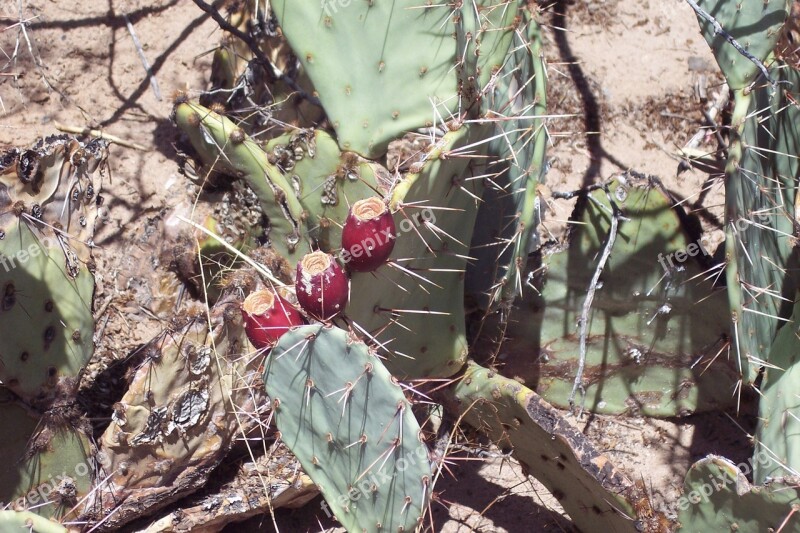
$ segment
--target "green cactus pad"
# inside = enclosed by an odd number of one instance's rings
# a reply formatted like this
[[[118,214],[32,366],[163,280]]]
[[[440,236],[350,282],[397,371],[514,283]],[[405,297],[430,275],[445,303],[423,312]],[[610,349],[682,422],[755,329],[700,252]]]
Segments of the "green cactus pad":
[[[272,3],[283,32],[312,81],[327,114],[336,131],[341,150],[354,151],[372,159],[385,153],[389,141],[409,131],[433,122],[437,115],[445,117],[457,109],[456,45],[451,7],[447,5],[425,6],[416,0],[402,0],[395,2],[300,2],[288,0],[279,0]]]
[[[5,386],[32,403],[43,401],[55,394],[63,378],[76,378],[93,352],[94,322],[90,306],[94,289],[93,275],[83,266],[74,278],[68,274],[60,241],[50,232],[42,234],[23,220],[12,220],[7,224],[8,217],[0,217],[0,225],[6,236],[0,243],[0,250],[3,260],[0,264],[0,288],[3,298],[0,308],[0,320],[3,324],[3,334],[0,338],[0,378]]]
[[[586,393],[584,408],[604,414],[632,414],[665,417],[723,408],[736,400],[734,393],[738,378],[735,363],[719,351],[725,346],[729,326],[725,290],[713,288],[699,261],[685,252],[701,257],[712,252],[690,238],[669,197],[659,185],[646,178],[627,175],[609,184],[609,194],[625,216],[601,278],[602,286],[596,291],[590,316],[584,382]],[[505,354],[508,367],[503,372],[525,377],[548,402],[567,409],[577,369],[580,350],[578,326],[586,294],[610,226],[610,205],[604,190],[597,190],[575,210],[577,218],[566,248],[553,253],[545,253],[533,289],[526,289],[526,298],[503,325],[503,344],[478,351]],[[488,327],[486,338],[494,337]]]
[[[0,424],[7,429],[8,438],[4,438],[0,444],[0,454],[4,459],[0,472],[0,501],[10,503],[14,509],[32,509],[37,515],[62,520],[75,520],[80,514],[79,502],[91,491],[95,468],[91,447],[86,437],[78,429],[46,427],[39,415],[10,397],[5,390],[0,389]]]
[[[528,474],[537,478],[553,494],[581,531],[636,532],[635,515],[631,502],[637,488],[609,462],[608,458],[598,453],[580,432],[568,424],[559,413],[532,391],[519,383],[471,362],[465,373],[447,393],[446,407],[464,416],[463,420],[485,433],[503,450],[510,449]]]
[[[429,152],[417,172],[409,172],[396,185],[392,192],[392,207],[397,210],[402,205],[414,205],[394,213],[398,234],[390,260],[402,267],[384,265],[374,273],[354,273],[351,279],[351,294],[360,296],[351,299],[346,312],[360,331],[370,332],[385,349],[386,365],[395,376],[403,378],[442,377],[454,374],[463,366],[467,356],[463,295],[463,280],[478,201],[482,191],[480,164],[470,164],[484,152],[485,144],[470,148],[470,157],[460,157],[453,153],[484,138],[489,128],[481,125],[462,125],[459,129],[446,133]],[[439,231],[425,224],[422,215],[426,215]]]
[[[471,294],[475,295],[483,309],[494,303],[509,304],[522,293],[524,270],[529,252],[534,250],[538,241],[537,228],[540,217],[537,187],[544,179],[547,135],[544,125],[546,110],[546,78],[540,28],[525,8],[522,12],[524,25],[515,32],[512,49],[485,100],[487,118],[498,118],[494,128],[501,134],[489,144],[489,156],[492,162],[487,169],[496,185],[485,188],[484,201],[479,212],[470,255],[477,258],[476,264],[468,273],[467,283]]]
[[[67,533],[68,530],[60,524],[52,521],[30,512],[24,511],[18,511],[4,510],[0,512],[0,533],[18,533],[22,532],[33,533]]]
[[[517,27],[521,11],[518,1],[475,0],[468,3],[448,5],[452,12],[452,20],[455,28],[458,83],[460,101],[459,110],[476,117],[479,113],[484,96],[493,89],[495,77],[508,63],[509,49],[516,33],[524,30]]]
[[[787,66],[776,65],[771,71],[773,78],[788,84],[781,84],[777,95],[772,96],[770,87],[734,91],[734,106],[728,159],[725,171],[726,195],[726,271],[732,326],[732,335],[743,378],[752,381],[756,379],[759,369],[767,359],[776,330],[791,313],[791,306],[798,283],[798,255],[795,247],[797,180],[800,175],[800,164],[796,154],[800,153],[800,134],[797,127],[800,122],[800,108],[794,104],[800,97],[800,72]]]
[[[310,246],[302,227],[302,208],[294,194],[290,184],[279,170],[269,162],[266,154],[257,144],[229,119],[197,104],[182,102],[175,106],[173,113],[176,123],[188,136],[193,146],[204,162],[213,169],[228,175],[244,179],[259,198],[264,213],[270,220],[270,243],[278,252],[290,261],[297,261],[310,251]]]
[[[265,147],[268,156],[278,160],[277,164],[291,184],[306,215],[305,224],[309,235],[320,249],[329,253],[340,247],[342,227],[346,219],[351,205],[358,200],[386,193],[384,189],[392,178],[380,164],[368,162],[354,153],[342,153],[334,139],[327,133],[321,130],[304,130],[298,133],[288,134],[271,140]]]
[[[783,533],[800,532],[800,514],[794,510],[800,503],[800,481],[797,477],[776,479],[764,486],[752,486],[736,466],[726,459],[712,455],[695,463],[686,476],[684,494],[675,504],[681,526],[678,531],[696,532],[701,531],[718,532],[729,531],[748,532],[779,531]]]
[[[731,35],[742,47],[760,61],[765,62],[775,46],[781,34],[781,30],[788,16],[789,2],[784,0],[733,1],[727,0],[697,0],[699,7],[715,18],[725,32]],[[760,70],[753,62],[743,55],[721,35],[716,33],[713,25],[703,18],[698,16],[702,33],[711,48],[722,71],[732,89],[742,89],[755,81],[760,74]]]
[[[75,385],[77,376],[93,352],[94,322],[91,309],[94,286],[91,253],[95,220],[100,209],[103,173],[106,154],[106,143],[102,141],[82,143],[69,136],[58,136],[42,140],[29,150],[11,150],[0,157],[0,320],[4,327],[0,342],[0,381],[30,404],[41,408],[60,391],[65,392]]]
[[[435,4],[425,5],[413,0],[394,2],[293,2],[282,0],[272,3],[284,34],[307,72],[336,131],[340,147],[373,159],[385,153],[389,142],[406,132],[451,118],[456,111],[464,111],[479,100],[491,78],[502,66],[513,35],[518,8],[518,2],[477,1],[462,5]]]
[[[800,324],[800,296],[796,299],[791,321],[779,330],[772,345],[769,360],[771,365],[766,368],[761,387],[761,397],[759,403],[759,414],[754,457],[765,458],[754,462],[754,473],[753,478],[756,483],[763,483],[769,478],[791,475],[797,476],[800,471],[800,445],[798,439],[800,435],[800,397],[798,391],[797,382],[800,378],[800,340],[798,336]]]
[[[283,441],[299,459],[305,471],[319,487],[332,511],[348,531],[413,531],[420,523],[430,497],[432,474],[426,446],[421,440],[420,428],[402,391],[378,358],[362,343],[338,328],[313,325],[302,327],[283,335],[269,356],[264,374],[266,389],[273,402],[277,424]]]

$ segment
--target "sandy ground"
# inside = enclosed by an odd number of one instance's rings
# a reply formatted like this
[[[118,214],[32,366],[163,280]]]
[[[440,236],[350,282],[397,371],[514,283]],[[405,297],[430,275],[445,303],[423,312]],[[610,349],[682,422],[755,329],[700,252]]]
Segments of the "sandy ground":
[[[26,146],[61,125],[96,128],[142,146],[144,150],[114,146],[111,153],[112,180],[106,192],[109,215],[96,238],[99,279],[96,306],[104,312],[98,319],[105,329],[97,353],[108,360],[121,358],[162,330],[171,310],[159,308],[159,263],[148,247],[158,240],[163,219],[176,207],[190,200],[194,190],[179,173],[175,143],[179,133],[170,122],[171,96],[178,89],[194,96],[208,86],[211,50],[220,37],[218,26],[187,0],[164,2],[79,0],[69,4],[55,0],[3,1],[0,7],[0,47],[6,56],[17,55],[0,73],[0,145]],[[676,151],[701,127],[703,105],[694,87],[705,80],[712,98],[720,80],[690,8],[682,0],[610,0],[602,2],[554,2],[540,17],[547,30],[546,52],[549,68],[551,113],[573,115],[550,123],[553,142],[548,186],[553,190],[569,190],[629,169],[659,176],[678,197],[696,194],[707,176],[693,170],[677,176]],[[748,455],[745,433],[727,416],[716,414],[666,421],[596,417],[574,422],[632,476],[651,489],[654,505],[667,505],[679,496],[683,475],[691,462],[713,451],[739,461]],[[432,512],[435,528],[444,531],[564,531],[570,529],[553,497],[536,482],[526,478],[511,459],[497,458],[455,466],[456,479],[447,476],[435,487],[445,505],[435,505]],[[283,531],[317,530],[330,524],[315,501],[304,509],[278,512],[277,523]],[[160,88],[160,99],[146,77],[124,18],[133,25]],[[561,232],[572,205],[558,203],[545,228],[554,233]],[[272,528],[270,519],[249,520],[248,528]],[[751,416],[736,421],[746,429],[753,427]],[[706,205],[718,204],[719,190],[706,199]],[[24,32],[17,24],[20,16],[29,22]]]

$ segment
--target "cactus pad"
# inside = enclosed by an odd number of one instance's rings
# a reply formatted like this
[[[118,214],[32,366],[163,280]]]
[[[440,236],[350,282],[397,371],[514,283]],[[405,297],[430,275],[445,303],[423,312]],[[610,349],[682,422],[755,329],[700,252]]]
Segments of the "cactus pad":
[[[276,165],[290,182],[306,216],[304,222],[309,236],[322,251],[331,252],[340,247],[342,226],[347,218],[349,207],[356,201],[384,192],[391,178],[382,166],[367,161],[352,152],[342,153],[334,139],[327,133],[321,130],[304,130],[272,139],[265,148],[268,157],[276,160]]]
[[[800,377],[800,338],[798,338],[798,324],[800,324],[800,296],[795,301],[794,312],[789,323],[785,324],[778,332],[772,346],[769,358],[770,366],[766,368],[761,387],[761,398],[759,404],[759,414],[755,445],[754,456],[766,459],[754,462],[754,473],[753,478],[756,483],[764,483],[767,479],[797,474],[800,470],[800,446],[797,438],[800,433],[800,399],[798,395],[797,381]]]
[[[336,130],[341,149],[355,151],[367,157],[375,157],[384,153],[390,140],[433,121],[436,107],[442,117],[457,109],[455,64],[456,50],[450,6],[425,6],[414,0],[404,0],[397,2],[302,2],[279,0],[273,6],[283,32],[314,85],[328,117]]]
[[[58,136],[42,140],[29,150],[12,150],[0,156],[0,293],[2,299],[0,318],[5,328],[0,340],[0,381],[31,404],[43,407],[57,392],[71,389],[80,371],[93,352],[94,323],[91,308],[94,285],[91,256],[92,240],[96,218],[102,203],[101,194],[107,144],[103,141],[81,142],[70,136]]]
[[[282,336],[267,360],[264,378],[267,392],[272,399],[281,439],[298,458],[306,472],[318,486],[334,514],[349,531],[413,531],[420,523],[430,497],[432,477],[427,447],[421,440],[420,428],[402,391],[377,357],[371,354],[367,346],[338,328],[313,325],[301,327]]]
[[[787,0],[742,1],[714,0],[698,0],[698,5],[716,19],[720,26],[748,52],[761,62],[765,62],[777,43],[781,33],[781,29],[788,16],[789,4]],[[755,81],[760,74],[759,68],[741,53],[721,35],[716,32],[713,24],[698,15],[702,33],[712,50],[717,61],[731,88],[735,90],[742,89]]]
[[[456,111],[463,112],[478,100],[492,76],[501,68],[510,45],[518,9],[517,2],[480,1],[454,5],[442,4],[422,4],[414,0],[403,0],[396,2],[293,2],[282,0],[272,3],[283,32],[313,83],[325,110],[336,131],[340,147],[373,159],[385,153],[389,142],[406,132],[449,119]]]
[[[471,158],[458,155],[463,148],[482,139],[489,128],[471,124],[446,132],[429,151],[419,168],[403,176],[392,191],[392,204],[398,235],[391,258],[397,265],[383,265],[374,273],[354,273],[351,279],[351,301],[346,312],[360,330],[371,332],[389,353],[385,364],[395,376],[406,378],[449,376],[457,372],[466,361],[467,351],[464,316],[463,279],[478,202],[483,186],[479,178],[482,166],[471,164]],[[485,148],[485,144],[471,148],[470,156],[478,158]],[[406,203],[413,206],[397,210]]]
[[[503,377],[491,370],[470,362],[464,374],[448,392],[447,405],[463,415],[466,422],[485,433],[503,450],[511,449],[527,473],[537,478],[558,500],[580,530],[586,531],[637,532],[632,518],[635,514],[631,502],[636,490],[635,485],[616,469],[606,457],[597,452],[581,433],[568,424],[559,413],[532,391],[515,381]]]
[[[278,169],[268,161],[267,156],[259,145],[229,119],[197,104],[180,101],[173,110],[174,120],[187,135],[203,161],[213,169],[234,177],[243,178],[259,198],[264,213],[269,219],[271,244],[285,258],[296,261],[311,250],[301,226],[302,209],[289,183]]]
[[[796,155],[800,150],[800,135],[796,125],[800,123],[800,108],[794,104],[800,96],[800,72],[787,66],[776,65],[771,71],[773,78],[783,82],[777,95],[773,96],[769,87],[735,91],[729,155],[725,171],[726,195],[726,272],[733,337],[742,375],[745,380],[753,381],[770,353],[770,347],[778,327],[791,313],[791,304],[798,286],[795,212],[800,164]]]
[[[704,268],[698,260],[712,253],[699,241],[693,241],[661,185],[646,178],[627,175],[610,183],[609,194],[627,220],[621,223],[611,254],[600,278],[602,286],[596,290],[589,321],[584,382],[586,393],[585,407],[591,411],[609,414],[643,414],[649,416],[677,416],[724,407],[735,400],[734,392],[738,377],[734,362],[718,352],[725,347],[729,325],[725,290],[715,289],[702,273]],[[526,299],[509,315],[502,345],[491,350],[507,354],[510,366],[506,371],[537,384],[537,392],[554,405],[569,409],[569,398],[577,370],[580,350],[578,326],[587,290],[610,227],[610,204],[603,189],[595,191],[577,207],[568,245],[562,250],[545,253],[533,284],[535,290],[526,290]]]
[[[114,508],[113,518],[107,524],[116,527],[139,515],[142,505],[162,507],[203,485],[208,474],[228,452],[236,436],[249,427],[258,401],[265,401],[251,381],[257,378],[258,360],[244,354],[248,349],[241,322],[239,302],[224,295],[211,311],[211,322],[195,319],[178,331],[164,333],[144,347],[146,360],[137,370],[125,395],[114,407],[111,423],[101,437],[101,450],[108,458],[109,481],[98,488],[97,500],[100,508],[107,512]]]
[[[0,424],[7,429],[8,438],[4,438],[0,444],[0,455],[5,459],[0,471],[0,501],[9,503],[16,509],[29,509],[39,515],[64,521],[75,520],[80,514],[80,504],[90,491],[95,473],[95,466],[91,445],[80,429],[46,424],[39,415],[12,398],[5,390],[0,390]]]
[[[485,188],[484,198],[471,254],[478,258],[478,264],[470,273],[475,280],[468,281],[475,293],[481,292],[481,305],[487,307],[489,303],[509,303],[522,294],[523,281],[528,254],[535,249],[538,241],[537,228],[540,217],[538,185],[543,182],[546,169],[545,158],[548,136],[545,126],[546,104],[546,69],[541,40],[541,29],[526,9],[521,11],[524,23],[515,33],[511,51],[484,101],[488,118],[498,118],[495,127],[499,134],[489,145],[489,157],[492,162],[486,170],[491,176],[493,185]]]
[[[62,525],[30,512],[22,511],[2,510],[0,513],[0,533],[18,533],[21,531],[25,531],[29,533],[67,533],[68,530]]]
[[[677,502],[678,519],[682,526],[678,531],[738,531],[743,532],[767,531],[800,532],[800,514],[796,512],[800,501],[799,478],[778,478],[763,486],[752,486],[738,467],[726,459],[712,455],[695,463],[686,476],[684,494]]]

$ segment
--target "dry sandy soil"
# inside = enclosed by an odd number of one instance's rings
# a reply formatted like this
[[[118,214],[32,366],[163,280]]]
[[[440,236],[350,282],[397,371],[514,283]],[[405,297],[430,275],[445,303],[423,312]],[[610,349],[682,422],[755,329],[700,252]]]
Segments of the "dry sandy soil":
[[[212,48],[222,35],[214,22],[187,0],[160,1],[116,0],[97,1],[5,0],[0,5],[0,53],[17,58],[0,71],[0,145],[26,146],[61,125],[96,128],[142,146],[144,150],[113,146],[110,159],[112,180],[106,191],[109,214],[97,237],[98,288],[96,304],[104,330],[97,351],[109,361],[123,357],[162,330],[171,310],[159,299],[160,263],[150,250],[162,231],[163,221],[175,208],[192,200],[195,190],[180,173],[175,145],[179,133],[169,120],[172,92],[179,90],[195,96],[208,87]],[[541,13],[540,21],[547,27],[546,52],[549,68],[551,113],[574,115],[551,123],[554,144],[549,153],[553,164],[548,180],[550,190],[570,190],[629,169],[658,176],[679,198],[696,195],[707,176],[693,170],[677,175],[678,162],[673,155],[702,125],[704,103],[697,96],[696,86],[704,81],[711,99],[721,80],[689,6],[681,0],[610,0],[599,2],[555,2]],[[721,413],[664,421],[593,416],[573,422],[635,479],[641,479],[651,491],[655,506],[672,503],[679,496],[684,472],[693,461],[712,451],[740,462],[749,455],[745,429],[752,430],[752,416],[741,416],[735,421]],[[525,477],[513,460],[498,457],[457,465],[455,480],[446,475],[436,489],[451,506],[434,505],[433,521],[441,531],[570,531],[553,497],[537,483]],[[282,531],[318,530],[331,525],[316,501],[297,511],[278,511],[277,523]],[[160,88],[160,99],[147,79],[124,18],[132,23]],[[546,226],[550,232],[561,232],[572,205],[558,203]],[[268,517],[249,521],[248,527],[272,529],[272,521]],[[705,205],[719,204],[719,190],[707,197]],[[18,23],[20,16],[28,22],[24,32]]]

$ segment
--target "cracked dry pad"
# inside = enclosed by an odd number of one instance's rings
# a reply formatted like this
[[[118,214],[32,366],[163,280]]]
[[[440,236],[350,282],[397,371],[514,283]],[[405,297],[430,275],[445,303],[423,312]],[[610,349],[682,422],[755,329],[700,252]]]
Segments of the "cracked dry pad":
[[[105,510],[115,509],[112,524],[116,527],[135,517],[143,505],[161,507],[201,486],[210,472],[226,454],[239,431],[241,418],[249,422],[253,420],[256,402],[265,400],[264,395],[254,394],[251,380],[258,378],[256,359],[242,354],[249,349],[239,319],[238,302],[225,296],[211,311],[211,327],[203,320],[196,320],[181,330],[162,334],[146,347],[146,360],[138,369],[125,395],[114,407],[111,423],[102,436],[100,449],[109,456],[108,472],[113,472],[108,483],[100,486],[98,496]],[[239,418],[233,413],[234,409],[241,413]]]

